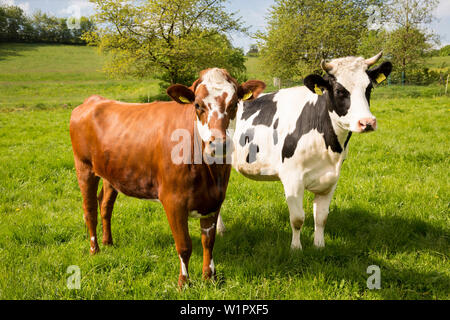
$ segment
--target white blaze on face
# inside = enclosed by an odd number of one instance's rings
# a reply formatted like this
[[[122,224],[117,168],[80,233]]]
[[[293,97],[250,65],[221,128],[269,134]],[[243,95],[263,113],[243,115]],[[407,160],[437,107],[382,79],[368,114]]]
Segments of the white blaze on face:
[[[203,124],[197,117],[196,123],[197,121],[197,129],[199,134],[201,138],[204,142],[208,142],[211,138],[212,137],[212,133],[210,129],[209,128],[208,123]]]
[[[209,70],[204,74],[202,76],[202,81],[198,86],[204,85],[208,92],[208,96],[203,99],[203,103],[208,110],[208,115],[207,122],[204,124],[197,118],[197,127],[200,135],[203,141],[208,142],[213,135],[209,127],[210,122],[212,117],[215,116],[219,119],[224,118],[227,114],[226,110],[222,112],[219,104],[217,100],[223,96],[226,92],[225,107],[227,107],[234,95],[237,89],[233,83],[229,81],[225,73],[220,69],[214,68]]]
[[[366,72],[368,66],[363,58],[349,57],[332,60],[330,63],[334,66],[330,73],[335,76],[337,82],[341,84],[350,94],[350,107],[346,115],[340,117],[334,113],[332,118],[340,122],[340,123],[345,129],[353,131],[359,131],[359,120],[367,118],[375,119],[369,108],[369,103],[366,97],[366,90],[370,83],[370,79]]]

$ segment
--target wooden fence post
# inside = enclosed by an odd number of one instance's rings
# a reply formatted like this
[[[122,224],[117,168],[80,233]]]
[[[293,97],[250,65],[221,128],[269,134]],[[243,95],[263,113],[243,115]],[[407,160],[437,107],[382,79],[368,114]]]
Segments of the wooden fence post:
[[[447,95],[448,85],[450,73],[449,75],[448,73],[447,77],[445,89],[445,95]]]

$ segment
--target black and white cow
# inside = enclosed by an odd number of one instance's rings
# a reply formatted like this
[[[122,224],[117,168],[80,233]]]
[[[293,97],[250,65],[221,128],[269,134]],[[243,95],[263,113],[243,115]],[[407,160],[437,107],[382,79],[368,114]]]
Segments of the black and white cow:
[[[321,66],[326,73],[324,77],[313,74],[304,79],[305,86],[283,89],[273,93],[265,94],[252,101],[239,104],[236,119],[236,125],[233,141],[235,147],[232,157],[233,167],[245,176],[255,180],[281,180],[283,185],[290,214],[290,223],[293,231],[291,248],[301,248],[300,233],[305,217],[303,206],[304,191],[308,190],[314,193],[314,213],[315,227],[314,246],[324,247],[324,229],[329,210],[329,206],[339,177],[342,164],[347,155],[348,143],[353,132],[368,132],[376,129],[377,123],[369,108],[370,95],[373,88],[373,83],[381,82],[390,74],[392,67],[391,62],[385,62],[378,66],[370,69],[382,56],[382,52],[368,60],[357,56],[335,59],[329,62],[322,61]],[[219,215],[218,231],[222,232],[225,228]]]

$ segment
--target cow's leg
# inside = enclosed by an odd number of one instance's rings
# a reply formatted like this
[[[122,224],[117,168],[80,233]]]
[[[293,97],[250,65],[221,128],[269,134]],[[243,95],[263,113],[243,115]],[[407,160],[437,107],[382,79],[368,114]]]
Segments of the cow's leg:
[[[324,230],[328,215],[329,211],[329,207],[334,193],[335,187],[334,187],[329,193],[323,194],[315,194],[313,207],[314,215],[315,228],[314,239],[314,245],[318,248],[325,247],[324,234]]]
[[[291,175],[288,179],[282,180],[285,192],[285,195],[289,210],[290,216],[290,223],[292,231],[291,249],[302,249],[300,238],[301,229],[303,225],[305,218],[305,214],[303,208],[303,200],[304,190],[301,181],[295,180],[291,178],[295,175]]]
[[[219,235],[223,236],[226,230],[224,223],[221,215],[219,210],[219,212],[217,222],[217,231]]]
[[[98,206],[97,201],[97,192],[99,179],[93,171],[91,166],[75,158],[75,165],[77,173],[77,177],[83,200],[84,220],[86,224],[89,231],[90,243],[90,253],[93,254],[97,253],[99,250],[97,239],[96,227],[97,227]]]
[[[215,278],[215,268],[213,258],[213,249],[215,241],[217,220],[218,220],[218,213],[211,217],[205,218],[200,219],[201,233],[201,237],[203,249],[203,278],[206,279]]]
[[[98,196],[98,198],[102,220],[103,237],[102,242],[105,245],[112,245],[113,243],[111,231],[111,218],[114,205],[118,193],[107,180],[103,179],[103,186]]]
[[[192,251],[192,242],[189,235],[188,224],[188,211],[178,204],[178,199],[172,197],[166,198],[160,194],[160,198],[165,210],[168,221],[172,232],[180,262],[180,271],[178,285],[181,288],[187,281],[189,277],[188,270],[189,261]]]

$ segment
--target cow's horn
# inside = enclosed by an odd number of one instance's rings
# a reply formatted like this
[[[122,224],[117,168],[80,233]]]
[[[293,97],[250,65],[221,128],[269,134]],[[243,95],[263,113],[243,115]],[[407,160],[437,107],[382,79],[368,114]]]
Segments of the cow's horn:
[[[321,60],[321,68],[326,72],[328,72],[332,70],[333,66],[329,63],[328,64],[325,60]]]
[[[370,58],[365,60],[365,63],[369,66],[371,66],[375,64],[382,56],[383,55],[383,51],[380,52],[376,55]]]

